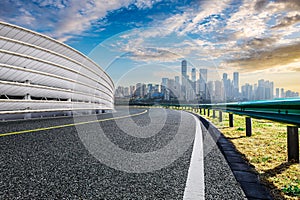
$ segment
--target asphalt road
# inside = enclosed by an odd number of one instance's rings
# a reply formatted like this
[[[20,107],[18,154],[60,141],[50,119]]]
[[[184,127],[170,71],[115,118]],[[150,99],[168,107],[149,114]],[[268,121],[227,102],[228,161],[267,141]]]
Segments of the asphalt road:
[[[118,112],[111,114],[104,114],[96,116],[83,116],[71,118],[44,119],[13,122],[0,122],[0,199],[183,199],[186,188],[196,129],[196,121],[192,115],[184,112],[154,108],[149,110],[118,108]],[[204,173],[205,199],[244,199],[244,195],[239,185],[236,181],[226,161],[216,145],[202,125],[204,169],[198,168]],[[34,130],[23,134],[22,130]],[[2,133],[11,133],[6,136]]]

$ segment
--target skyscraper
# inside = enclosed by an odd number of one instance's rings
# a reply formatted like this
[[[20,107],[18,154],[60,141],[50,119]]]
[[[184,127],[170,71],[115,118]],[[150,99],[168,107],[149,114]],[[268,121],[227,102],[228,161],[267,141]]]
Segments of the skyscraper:
[[[285,93],[284,88],[281,88],[281,96],[279,97],[284,98],[285,98]]]
[[[265,83],[264,79],[260,79],[259,81],[258,79],[258,86],[256,94],[256,99],[258,100],[262,100],[266,99],[266,95],[264,94],[266,94],[265,90],[266,86],[265,88]]]
[[[200,76],[199,83],[199,87],[200,93],[199,91],[200,97],[200,98],[207,99],[207,91],[206,87],[207,81],[207,69],[200,69]]]
[[[239,95],[239,74],[238,72],[234,72],[233,75],[233,86],[234,92],[233,90],[234,94],[234,98],[235,97],[237,98]]]
[[[147,86],[147,93],[152,93],[153,91],[153,86],[150,82]]]
[[[223,73],[223,81],[228,79],[228,77],[227,73]]]
[[[270,99],[273,99],[274,97],[274,82],[270,82],[270,86],[269,84],[270,90]]]
[[[191,76],[192,79],[191,79],[194,83],[196,80],[196,69],[194,68],[192,68],[191,74],[192,78]]]
[[[136,87],[135,92],[135,96],[138,97],[142,97],[142,83],[137,83],[135,89]]]
[[[215,100],[220,101],[222,100],[222,82],[220,81],[215,81],[214,86],[215,84]]]
[[[181,64],[181,68],[182,82],[181,94],[180,96],[184,99],[186,99],[186,93],[187,79],[188,81],[187,74],[187,61],[185,60],[183,60]]]
[[[178,84],[179,84],[179,80],[180,80],[179,76],[175,76],[175,83]]]
[[[182,82],[182,86],[184,82],[184,79],[186,79],[187,75],[187,61],[185,60],[183,60],[181,64],[181,68]]]
[[[167,78],[162,78],[161,88],[161,92],[164,93],[166,93],[167,88],[168,90],[168,85],[169,79]]]
[[[222,78],[223,84],[223,97],[225,101],[228,99],[229,93],[228,95],[229,86],[228,81],[229,83],[228,78],[228,77],[227,73],[223,73],[223,80]]]
[[[191,73],[191,83],[190,83],[192,87],[194,93],[196,93],[196,69],[194,68],[192,68]]]
[[[245,101],[246,100],[253,100],[253,89],[252,85],[251,85],[248,83],[246,83],[246,84],[242,86],[242,91],[241,89],[242,97]]]
[[[207,98],[213,100],[215,97],[215,93],[214,82],[212,81],[208,81],[207,86]]]
[[[276,98],[279,98],[280,97],[279,92],[280,89],[278,88],[276,88]]]
[[[180,93],[181,89],[180,84],[180,77],[179,76],[175,76],[175,96],[178,98],[180,98]]]
[[[130,88],[130,96],[133,96],[135,92],[135,86],[131,85]]]
[[[162,84],[160,84],[164,87],[167,87],[168,85],[168,83],[169,79],[167,78],[162,78]]]

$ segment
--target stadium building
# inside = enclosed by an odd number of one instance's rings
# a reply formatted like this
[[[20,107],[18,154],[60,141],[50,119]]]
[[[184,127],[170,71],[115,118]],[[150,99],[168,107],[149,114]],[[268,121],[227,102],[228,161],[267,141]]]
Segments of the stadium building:
[[[75,113],[97,113],[113,109],[114,102],[114,85],[112,80],[104,71],[102,68],[86,56],[65,44],[55,40],[49,37],[21,27],[6,23],[0,21],[0,119],[4,119],[11,114],[27,117],[41,117],[49,115],[71,115]]]

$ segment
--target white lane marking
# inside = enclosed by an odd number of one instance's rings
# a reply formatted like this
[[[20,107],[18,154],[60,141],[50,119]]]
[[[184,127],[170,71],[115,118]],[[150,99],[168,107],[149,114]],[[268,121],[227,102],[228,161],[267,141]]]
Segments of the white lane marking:
[[[184,193],[183,200],[204,200],[205,198],[205,193],[204,172],[204,168],[203,147],[203,141],[202,132],[199,119],[197,119],[194,115],[194,117],[196,124],[196,130],[193,148],[189,170]]]

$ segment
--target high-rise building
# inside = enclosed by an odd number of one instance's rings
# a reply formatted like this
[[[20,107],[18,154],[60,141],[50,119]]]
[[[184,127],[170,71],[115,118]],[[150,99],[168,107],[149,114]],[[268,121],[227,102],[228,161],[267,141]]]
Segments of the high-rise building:
[[[149,83],[148,85],[147,83],[147,95],[149,99],[153,94],[154,92],[154,89],[153,84]]]
[[[136,84],[135,95],[137,97],[142,97],[143,94],[142,89],[142,83],[138,83]]]
[[[228,78],[228,74],[227,73],[223,73],[223,80],[227,80]]]
[[[298,92],[290,91],[292,90],[287,90],[285,93],[285,97],[288,98],[295,97],[299,97],[299,93]]]
[[[200,72],[199,85],[199,90],[200,98],[205,99],[206,101],[207,97],[207,85],[206,87],[207,81],[207,69],[200,69],[199,72]]]
[[[124,87],[120,86],[118,86],[115,91],[115,97],[124,97]]]
[[[146,84],[142,84],[142,97],[144,97],[147,93],[147,88]]]
[[[222,78],[223,84],[223,89],[224,87],[223,92],[223,96],[224,100],[225,100],[229,99],[231,95],[230,96],[231,91],[230,93],[230,88],[231,82],[229,78],[228,80],[228,75],[227,73],[223,73],[223,80]]]
[[[247,83],[244,85],[243,85],[241,90],[242,96],[243,99],[249,101],[249,100],[253,100],[253,89],[252,85],[251,85]]]
[[[197,84],[196,79],[196,68],[192,68],[191,74],[192,80],[191,78],[191,83],[190,83],[195,94],[196,92],[196,82]]]
[[[238,98],[239,94],[239,74],[238,72],[234,72],[233,75],[233,87],[234,91],[233,91],[235,99],[236,98]]]
[[[181,95],[180,95],[182,99],[186,99],[187,94],[186,93],[187,91],[186,90],[188,81],[187,72],[187,61],[185,60],[184,59],[181,63],[181,70],[182,82]]]
[[[266,100],[273,99],[274,95],[274,83],[267,80],[261,79],[262,80],[258,80],[258,85],[256,90],[255,91],[255,99],[258,100]]]
[[[222,99],[222,82],[220,81],[215,81],[214,85],[215,87],[215,100],[217,101],[221,101]]]
[[[161,91],[164,95],[164,100],[169,100],[170,98],[168,86],[169,80],[168,78],[162,78],[161,89]]]
[[[211,100],[215,98],[215,93],[214,82],[212,81],[208,81],[207,86],[207,99],[211,99]]]
[[[183,60],[181,64],[181,68],[182,82],[182,86],[184,83],[184,79],[188,78],[187,77],[187,61],[185,60]]]
[[[147,86],[147,92],[150,93],[151,93],[153,89],[153,86],[150,82]]]
[[[194,68],[192,68],[191,75],[192,79],[191,79],[194,83],[196,80],[196,69]]]
[[[180,80],[179,76],[175,76],[175,83],[178,84],[176,83],[180,84]]]
[[[264,79],[260,79],[262,80],[258,80],[258,85],[256,93],[256,99],[258,100],[262,100],[266,99],[265,92],[265,83]]]
[[[270,99],[273,99],[274,97],[274,82],[270,82],[270,86],[269,84],[270,90]]]
[[[125,87],[124,90],[124,95],[125,97],[129,97],[130,95],[129,87]]]
[[[276,93],[275,97],[278,98],[280,97],[280,92],[279,94],[280,89],[278,88],[276,88]]]
[[[281,98],[285,98],[285,93],[284,88],[281,88]]]
[[[161,82],[162,87],[167,88],[168,87],[168,83],[169,79],[167,78],[162,78],[162,84]]]
[[[130,96],[133,96],[135,92],[135,86],[132,86],[131,84],[130,89]]]

